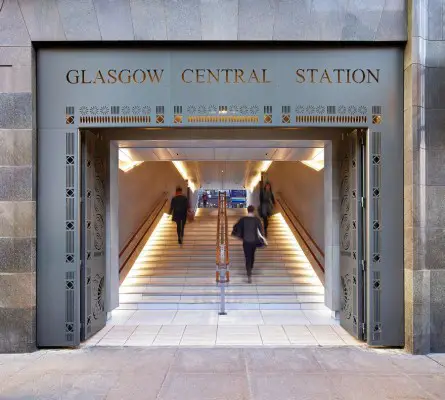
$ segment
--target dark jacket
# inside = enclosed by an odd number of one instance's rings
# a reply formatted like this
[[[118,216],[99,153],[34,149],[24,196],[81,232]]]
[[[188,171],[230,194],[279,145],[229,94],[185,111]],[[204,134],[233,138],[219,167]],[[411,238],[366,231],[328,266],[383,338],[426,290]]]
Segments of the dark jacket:
[[[185,196],[181,194],[174,196],[171,201],[170,210],[169,214],[172,215],[172,220],[175,221],[186,220],[187,216],[187,212],[189,208],[188,198]]]
[[[242,242],[253,243],[259,243],[260,241],[258,234],[258,229],[264,237],[264,232],[263,227],[258,217],[252,216],[247,216],[242,218],[237,222],[233,228],[233,232],[232,234],[238,237],[244,241]]]
[[[260,192],[260,208],[259,212],[262,217],[271,216],[273,211],[273,207],[275,204],[275,198],[273,193],[271,189],[270,192],[266,192],[263,188]]]

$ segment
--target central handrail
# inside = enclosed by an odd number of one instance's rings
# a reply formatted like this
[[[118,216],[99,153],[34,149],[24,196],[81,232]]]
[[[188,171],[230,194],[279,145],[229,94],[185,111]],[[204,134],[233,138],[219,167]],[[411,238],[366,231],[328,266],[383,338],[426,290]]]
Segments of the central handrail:
[[[216,249],[216,281],[220,287],[221,292],[220,297],[220,315],[226,315],[225,304],[225,288],[230,279],[229,270],[229,251],[228,228],[227,205],[227,197],[225,192],[220,192],[218,195],[218,209],[217,226]]]
[[[227,208],[227,198],[226,193],[222,192],[218,194],[218,209],[217,226],[216,249],[216,265],[229,265],[230,262],[229,257],[228,223]]]

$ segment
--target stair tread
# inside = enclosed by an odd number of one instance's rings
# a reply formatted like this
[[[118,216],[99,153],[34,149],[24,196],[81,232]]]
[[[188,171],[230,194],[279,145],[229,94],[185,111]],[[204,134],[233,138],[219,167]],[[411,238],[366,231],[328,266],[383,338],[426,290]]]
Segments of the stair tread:
[[[121,287],[120,293],[122,309],[191,309],[218,309],[220,289],[215,282],[215,255],[216,221],[217,209],[208,209],[196,216],[194,223],[187,224],[183,246],[177,244],[176,225],[167,219],[155,237],[150,238]],[[242,242],[233,237],[229,237],[230,271],[230,282],[226,288],[226,301],[229,309],[281,309],[316,309],[324,307],[324,289],[313,270],[302,249],[294,238],[290,229],[279,220],[272,218],[268,230],[269,235],[267,248],[257,251],[254,274],[252,285],[246,282],[245,264]],[[245,214],[245,210],[229,210],[228,226],[234,225],[239,218]]]

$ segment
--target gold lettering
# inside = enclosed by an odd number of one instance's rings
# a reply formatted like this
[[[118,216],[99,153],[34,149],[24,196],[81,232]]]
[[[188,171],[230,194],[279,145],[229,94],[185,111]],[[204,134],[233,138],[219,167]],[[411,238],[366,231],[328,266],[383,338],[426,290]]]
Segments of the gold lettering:
[[[348,69],[346,70],[347,74],[347,79],[346,83],[349,83],[347,84],[351,83],[350,69]]]
[[[156,83],[160,83],[161,80],[163,75],[164,69],[160,70],[160,74],[159,72],[158,74],[159,70],[155,69],[152,76],[152,70],[147,70],[148,75],[151,82],[152,83],[154,83],[156,80]]]
[[[134,82],[140,84],[145,82],[146,78],[145,70],[144,72],[142,69],[138,69],[136,70],[135,70],[132,77]],[[138,74],[139,72],[141,76],[139,77],[142,79],[138,80]]]
[[[203,69],[197,69],[196,72],[196,83],[205,83],[205,79],[204,74],[205,70]],[[202,80],[199,79],[203,78],[202,79]]]
[[[66,75],[66,80],[71,84],[78,84],[79,82],[79,74],[78,70],[69,70]]]
[[[363,83],[366,77],[364,71],[361,69],[357,69],[353,71],[352,77],[354,82],[357,83]],[[357,79],[356,76],[357,73],[361,73],[362,75],[360,80]]]
[[[81,74],[82,78],[81,83],[84,84],[89,84],[91,83],[91,79],[90,81],[86,81],[85,78],[85,76],[86,70],[81,70]]]
[[[379,77],[380,69],[377,69],[375,70],[376,74],[375,74],[371,71],[373,70],[367,69],[368,77],[368,83],[371,83],[370,77],[372,76],[373,77],[375,82],[378,83],[379,81]]]
[[[318,69],[308,69],[307,72],[308,70],[311,74],[311,83],[315,83],[314,76],[314,72],[318,72]]]
[[[332,82],[329,75],[327,70],[325,69],[321,77],[320,82],[321,83],[323,83],[323,80],[328,80],[328,83],[332,84]]]
[[[110,79],[108,79],[108,83],[113,84],[117,82],[117,71],[113,69],[112,69],[108,71],[108,75]],[[111,82],[110,80],[111,78]]]
[[[235,82],[236,84],[239,83],[238,80],[239,78],[242,83],[246,83],[245,82],[243,78],[244,72],[242,69],[235,69]]]
[[[225,72],[225,83],[230,83],[229,80],[229,72],[234,70],[232,69],[221,69],[221,71]]]
[[[298,69],[296,72],[297,77],[296,79],[297,83],[304,83],[306,79],[304,73],[305,73],[304,69]]]
[[[256,83],[262,83],[259,80],[256,72],[255,69],[253,69],[248,80],[248,83],[253,83],[253,81],[254,79]]]
[[[126,84],[130,83],[131,79],[131,77],[130,75],[131,71],[127,69],[124,69],[119,72],[118,78],[121,83]],[[126,74],[125,75],[124,81],[123,78],[123,77],[124,73],[128,73]]]
[[[182,73],[182,81],[185,83],[192,83],[191,79],[190,81],[185,79],[185,73],[188,72],[193,72],[193,70],[191,69],[185,69]]]
[[[217,71],[217,75],[215,75],[213,71],[210,69],[207,70],[208,76],[207,84],[208,82],[210,85],[211,81],[210,78],[213,77],[213,78],[215,81],[215,82],[219,83],[219,79],[220,71],[219,69],[215,70]]]
[[[271,83],[271,81],[267,80],[266,73],[267,73],[267,69],[262,69],[262,83]]]
[[[341,74],[339,73],[346,71],[343,69],[335,69],[332,71],[337,72],[337,83],[342,83],[341,76]]]
[[[96,76],[93,82],[93,84],[96,84],[97,82],[97,80],[101,80],[101,81],[104,85],[105,81],[105,80],[101,71],[99,69],[96,74]]]

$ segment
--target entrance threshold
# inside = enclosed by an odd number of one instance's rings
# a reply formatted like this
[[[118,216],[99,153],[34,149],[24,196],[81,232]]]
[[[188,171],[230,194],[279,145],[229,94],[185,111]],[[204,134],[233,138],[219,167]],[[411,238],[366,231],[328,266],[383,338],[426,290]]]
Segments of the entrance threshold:
[[[108,324],[105,328],[84,344],[86,346],[117,346],[122,347],[138,346],[142,347],[151,346],[308,346],[361,346],[365,344],[357,340],[343,329],[336,320],[331,319],[331,310],[234,310],[225,316],[219,316],[217,312],[213,310],[119,310],[113,312],[113,323]]]

